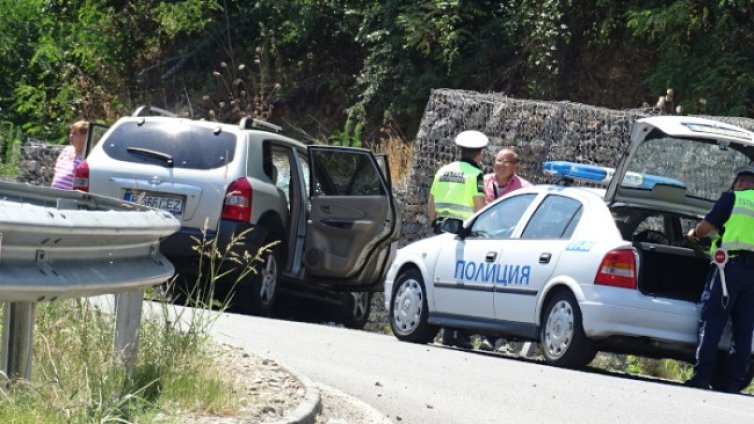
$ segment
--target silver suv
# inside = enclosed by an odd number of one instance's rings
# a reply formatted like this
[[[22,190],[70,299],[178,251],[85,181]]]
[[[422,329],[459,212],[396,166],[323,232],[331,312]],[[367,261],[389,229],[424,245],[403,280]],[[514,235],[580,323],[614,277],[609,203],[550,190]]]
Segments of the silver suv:
[[[252,274],[236,288],[232,301],[241,312],[266,315],[271,312],[280,289],[299,293],[334,294],[340,300],[342,321],[346,326],[361,328],[369,317],[371,293],[382,289],[382,283],[396,243],[400,225],[384,161],[366,149],[326,146],[309,146],[282,135],[281,127],[244,117],[238,125],[180,118],[160,109],[143,107],[132,116],[119,119],[90,149],[86,161],[77,169],[74,188],[136,202],[169,211],[181,221],[181,230],[161,243],[162,252],[175,264],[178,273],[190,280],[198,271],[198,255],[194,248],[204,231],[211,238],[218,237],[218,246],[226,246],[233,236],[249,230],[244,240],[246,250],[253,255],[262,246],[278,241],[275,247],[266,252],[256,274]]]

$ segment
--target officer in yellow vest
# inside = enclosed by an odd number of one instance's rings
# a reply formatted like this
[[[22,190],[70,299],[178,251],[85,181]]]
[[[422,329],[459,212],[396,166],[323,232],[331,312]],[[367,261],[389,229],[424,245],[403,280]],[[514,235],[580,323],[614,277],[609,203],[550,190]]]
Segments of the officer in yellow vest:
[[[447,218],[456,218],[464,220],[470,217],[485,205],[485,198],[483,176],[483,171],[479,163],[484,149],[488,143],[488,137],[479,131],[469,130],[459,133],[454,140],[461,152],[461,159],[440,168],[435,175],[430,191],[428,203],[428,212],[435,234],[441,233],[440,226],[443,220]],[[462,330],[443,328],[442,344],[472,349],[469,334]]]
[[[461,159],[446,165],[439,169],[435,175],[430,191],[428,206],[428,214],[436,234],[440,233],[439,227],[444,218],[456,218],[464,220],[471,216],[485,205],[483,171],[479,164],[484,149],[488,143],[488,137],[479,131],[468,130],[460,133],[456,136],[455,141],[461,152]]]
[[[721,280],[718,270],[711,273],[702,296],[702,307],[693,377],[685,383],[694,387],[709,389],[718,353],[718,344],[729,318],[732,323],[732,338],[723,375],[722,386],[714,388],[729,392],[740,392],[744,387],[744,376],[752,360],[751,355],[752,334],[754,330],[754,166],[738,167],[732,191],[723,193],[708,214],[689,233],[687,237],[694,241],[718,232],[722,249],[728,250],[729,260],[724,266],[725,279]],[[724,296],[723,280],[727,289],[727,297]]]

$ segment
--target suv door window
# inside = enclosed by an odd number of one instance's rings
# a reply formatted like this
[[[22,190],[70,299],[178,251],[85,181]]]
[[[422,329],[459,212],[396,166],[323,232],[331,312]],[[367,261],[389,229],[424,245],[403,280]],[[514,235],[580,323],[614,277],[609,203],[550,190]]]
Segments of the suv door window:
[[[569,239],[574,230],[577,223],[581,216],[582,206],[580,202],[574,199],[566,197],[554,195],[549,195],[541,203],[529,221],[521,237],[523,239]]]
[[[109,137],[102,149],[112,158],[123,161],[152,164],[170,167],[196,169],[210,169],[222,167],[233,160],[236,147],[236,134],[215,130],[209,127],[179,124],[174,121],[168,122],[152,122],[148,121],[140,124],[136,122],[127,122],[117,127]]]
[[[384,277],[389,255],[389,248],[397,221],[394,202],[386,187],[386,181],[372,153],[364,149],[324,146],[309,146],[310,171],[312,176],[309,219],[307,223],[304,262],[308,277],[345,279],[351,282],[364,284],[375,283]]]
[[[290,210],[291,190],[291,162],[290,149],[284,149],[273,146],[271,150],[271,158],[270,179],[283,194]]]
[[[310,182],[311,178],[308,159],[305,154],[301,152],[297,152],[298,157],[298,161],[301,167],[305,185],[305,193],[310,193],[311,187]]]
[[[380,154],[375,154],[375,158],[388,184],[388,188],[392,189],[391,184],[392,184],[390,171],[388,159],[387,155],[384,153],[378,153]]]
[[[510,238],[517,224],[529,206],[536,196],[536,194],[525,194],[508,198],[499,202],[490,208],[481,213],[473,223],[471,228],[470,237],[505,239]]]
[[[319,195],[348,196],[384,195],[385,191],[383,181],[380,177],[380,171],[375,172],[375,161],[371,155],[363,154],[353,154],[349,152],[331,152],[325,155],[314,155],[314,183]]]
[[[95,123],[89,123],[86,145],[85,146],[84,157],[87,157],[94,147],[110,127],[103,125]]]

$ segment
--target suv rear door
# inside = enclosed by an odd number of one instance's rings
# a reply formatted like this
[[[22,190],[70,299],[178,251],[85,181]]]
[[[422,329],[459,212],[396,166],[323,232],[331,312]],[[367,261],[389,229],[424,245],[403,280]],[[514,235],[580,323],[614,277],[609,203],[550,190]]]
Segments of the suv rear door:
[[[95,146],[110,127],[92,122],[90,122],[88,128],[87,137],[84,154],[85,159]]]
[[[304,261],[307,280],[329,285],[346,286],[368,286],[381,283],[387,269],[391,242],[397,238],[399,226],[395,203],[385,177],[372,152],[366,149],[325,146],[308,146],[309,165],[311,174],[310,185],[310,208],[306,226]]]

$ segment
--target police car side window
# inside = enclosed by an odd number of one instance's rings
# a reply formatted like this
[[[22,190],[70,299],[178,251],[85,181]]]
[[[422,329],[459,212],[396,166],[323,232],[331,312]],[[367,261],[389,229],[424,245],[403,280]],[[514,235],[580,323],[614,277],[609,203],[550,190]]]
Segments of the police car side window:
[[[470,237],[483,238],[492,238],[505,239],[510,237],[517,224],[528,207],[537,195],[534,194],[526,194],[512,197],[511,197],[496,204],[496,205],[479,215],[472,225]]]
[[[581,216],[582,206],[580,202],[574,199],[566,197],[554,195],[550,195],[543,200],[528,223],[521,237],[523,239],[568,239],[573,232]]]

